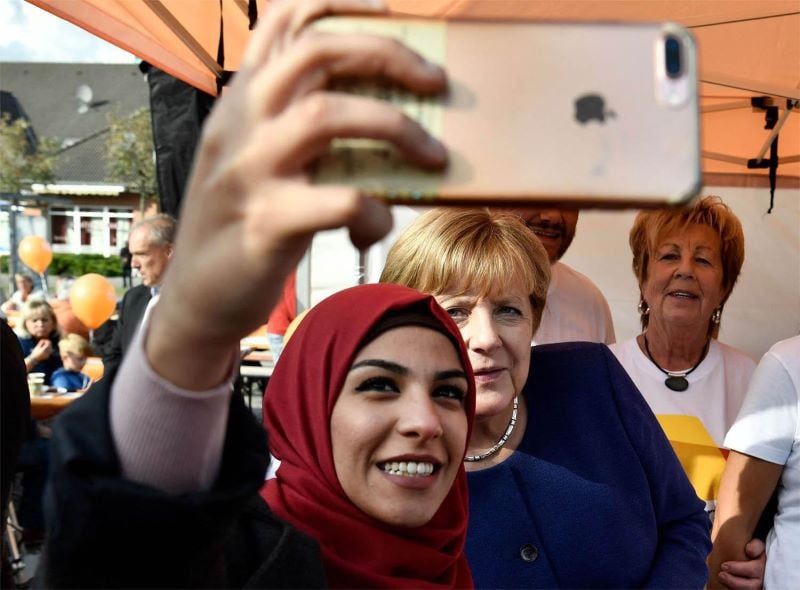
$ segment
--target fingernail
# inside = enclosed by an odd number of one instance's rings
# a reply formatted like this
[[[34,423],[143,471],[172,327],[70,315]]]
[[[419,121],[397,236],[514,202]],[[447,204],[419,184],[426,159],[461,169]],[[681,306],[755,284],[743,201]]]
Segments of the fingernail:
[[[444,76],[445,72],[442,66],[436,63],[423,59],[423,63],[426,68],[432,73],[440,76]]]
[[[367,7],[377,9],[385,9],[386,7],[384,0],[361,0],[362,4]]]
[[[429,134],[426,146],[427,150],[431,156],[438,160],[445,160],[447,157],[447,151],[444,145],[436,138]]]
[[[721,565],[721,570],[726,571],[730,570],[728,564],[725,564],[725,563]]]

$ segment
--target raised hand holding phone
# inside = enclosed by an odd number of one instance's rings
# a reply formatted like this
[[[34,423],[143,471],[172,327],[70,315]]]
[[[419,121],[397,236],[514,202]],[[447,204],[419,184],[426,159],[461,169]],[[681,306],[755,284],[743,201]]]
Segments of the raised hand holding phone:
[[[207,120],[183,205],[175,252],[163,285],[161,302],[155,309],[146,344],[147,356],[156,372],[180,386],[199,390],[222,382],[238,351],[238,340],[261,324],[279,295],[284,278],[295,267],[316,231],[346,226],[356,247],[363,247],[382,237],[391,228],[391,217],[386,207],[346,185],[311,186],[306,171],[308,164],[323,153],[333,137],[344,136],[388,140],[414,164],[431,169],[445,165],[445,149],[418,124],[393,107],[377,100],[328,90],[330,82],[341,77],[382,77],[422,94],[445,90],[444,72],[394,40],[362,34],[341,35],[310,30],[308,24],[322,15],[341,12],[378,14],[384,10],[378,3],[361,0],[307,0],[271,3],[254,32],[241,68]]]

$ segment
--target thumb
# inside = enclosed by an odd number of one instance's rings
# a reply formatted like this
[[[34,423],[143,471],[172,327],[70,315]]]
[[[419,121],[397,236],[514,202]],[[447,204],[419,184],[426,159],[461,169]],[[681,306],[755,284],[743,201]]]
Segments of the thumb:
[[[745,552],[748,558],[753,559],[759,558],[765,551],[765,543],[760,539],[754,538],[746,544],[745,548]]]

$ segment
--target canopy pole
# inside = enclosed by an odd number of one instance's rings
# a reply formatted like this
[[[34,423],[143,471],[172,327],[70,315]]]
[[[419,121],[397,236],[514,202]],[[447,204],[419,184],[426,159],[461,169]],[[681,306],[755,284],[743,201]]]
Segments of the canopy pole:
[[[791,113],[794,106],[796,106],[796,101],[787,100],[787,107],[775,124],[771,132],[755,159],[758,163],[762,161],[767,151],[771,146],[781,129]]]
[[[145,3],[161,20],[208,69],[217,77],[222,76],[222,68],[217,62],[197,41],[191,34],[175,17],[164,4],[163,0],[144,0]]]

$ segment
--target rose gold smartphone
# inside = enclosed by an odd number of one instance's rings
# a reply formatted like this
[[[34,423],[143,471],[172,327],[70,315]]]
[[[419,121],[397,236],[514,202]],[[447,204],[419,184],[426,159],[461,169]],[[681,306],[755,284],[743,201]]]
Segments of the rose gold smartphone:
[[[315,182],[354,184],[368,193],[395,203],[437,205],[536,205],[548,203],[579,207],[644,207],[683,203],[698,193],[701,183],[696,53],[693,37],[683,28],[671,23],[582,23],[467,21],[437,21],[413,19],[335,17],[322,20],[315,26],[333,32],[357,31],[396,37],[448,71],[449,89],[446,96],[420,97],[376,81],[337,83],[337,89],[373,95],[398,105],[447,145],[451,159],[445,171],[428,174],[404,163],[386,142],[343,138],[334,140],[328,153],[317,162],[313,171]]]

